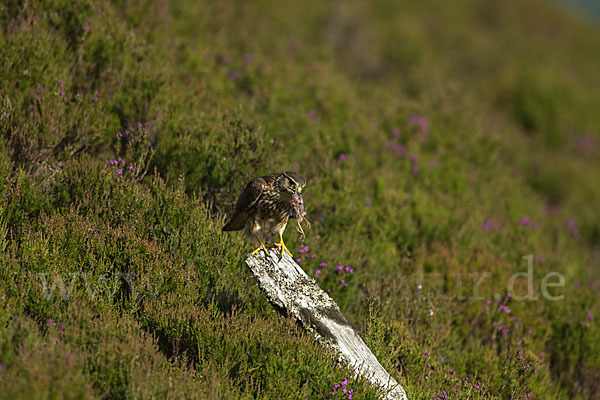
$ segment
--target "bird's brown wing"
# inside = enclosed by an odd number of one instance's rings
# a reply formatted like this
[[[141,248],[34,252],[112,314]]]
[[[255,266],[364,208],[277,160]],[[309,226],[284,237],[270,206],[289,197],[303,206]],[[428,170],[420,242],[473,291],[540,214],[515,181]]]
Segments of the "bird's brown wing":
[[[264,178],[258,178],[249,182],[248,184],[240,196],[236,204],[236,208],[234,213],[222,229],[224,231],[235,231],[243,229],[246,223],[248,216],[248,211],[257,201],[262,193],[265,182]]]

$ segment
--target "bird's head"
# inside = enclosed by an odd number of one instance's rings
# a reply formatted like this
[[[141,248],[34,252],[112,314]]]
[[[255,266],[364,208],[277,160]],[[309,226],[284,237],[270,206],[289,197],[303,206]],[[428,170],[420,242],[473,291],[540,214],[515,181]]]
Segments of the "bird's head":
[[[292,171],[285,171],[278,179],[278,185],[284,190],[292,194],[296,194],[300,195],[303,189],[306,185],[306,179],[300,174],[296,172]]]

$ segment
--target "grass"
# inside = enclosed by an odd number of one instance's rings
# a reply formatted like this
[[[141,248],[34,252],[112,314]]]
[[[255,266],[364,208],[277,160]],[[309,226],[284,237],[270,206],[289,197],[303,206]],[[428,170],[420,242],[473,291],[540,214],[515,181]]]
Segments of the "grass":
[[[303,243],[291,227],[284,237],[305,271],[330,293],[389,372],[413,398],[597,398],[600,394],[599,290],[600,188],[596,183],[600,170],[598,101],[600,54],[599,28],[544,1],[366,2],[320,3],[177,1],[5,1],[0,4],[0,133],[0,305],[0,398],[332,398],[376,399],[377,389],[355,377],[292,321],[278,315],[263,296],[242,261],[253,246],[238,235],[219,231],[244,184],[252,177],[276,171],[295,169],[308,178],[305,201],[313,227]],[[523,275],[508,286],[515,272],[528,272],[527,255],[533,261],[531,292]],[[528,293],[538,300],[519,300]]]

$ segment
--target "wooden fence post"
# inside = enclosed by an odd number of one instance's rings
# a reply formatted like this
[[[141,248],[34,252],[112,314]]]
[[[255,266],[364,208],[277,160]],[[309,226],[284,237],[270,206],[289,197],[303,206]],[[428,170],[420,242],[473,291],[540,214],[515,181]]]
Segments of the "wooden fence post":
[[[280,258],[279,251],[273,250],[268,257],[262,251],[255,255],[248,255],[245,262],[251,270],[260,287],[277,310],[297,319],[305,329],[312,331],[320,341],[336,350],[340,355],[341,360],[345,362],[358,374],[384,390],[386,400],[408,400],[405,391],[384,369],[370,350],[341,312],[338,306],[318,285],[315,280],[308,276],[296,262],[287,254]]]

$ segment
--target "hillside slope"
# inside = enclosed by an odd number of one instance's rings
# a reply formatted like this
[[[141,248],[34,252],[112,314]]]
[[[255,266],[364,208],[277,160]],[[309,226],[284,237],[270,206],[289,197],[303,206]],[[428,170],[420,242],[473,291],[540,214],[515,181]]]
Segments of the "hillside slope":
[[[317,2],[233,1],[225,5],[210,1],[122,1],[10,0],[0,3],[0,195],[0,398],[189,398],[348,399],[376,399],[378,391],[344,369],[292,321],[279,316],[264,298],[242,261],[253,246],[238,235],[221,233],[220,226],[248,178],[291,168],[308,177],[305,199],[312,227],[304,243],[291,226],[284,237],[304,269],[328,290],[386,368],[412,398],[600,398],[600,212],[600,148],[600,90],[600,30],[542,0]],[[510,280],[518,272],[527,272],[531,260],[531,285],[523,276]]]

